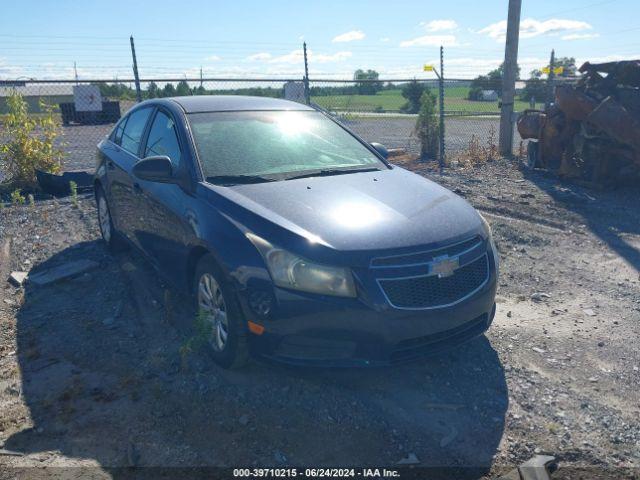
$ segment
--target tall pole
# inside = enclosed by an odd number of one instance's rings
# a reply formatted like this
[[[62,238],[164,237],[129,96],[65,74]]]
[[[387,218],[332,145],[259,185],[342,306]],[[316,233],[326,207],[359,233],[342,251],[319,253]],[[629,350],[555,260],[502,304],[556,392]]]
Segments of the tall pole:
[[[74,71],[76,84],[80,83],[78,81],[78,75],[76,62],[74,60]]]
[[[203,71],[201,66],[200,68],[200,86],[201,90],[203,86]]]
[[[521,9],[521,0],[509,0],[504,64],[503,68],[502,91],[499,144],[500,153],[504,156],[512,156],[513,134],[513,116],[515,92],[515,83],[517,75],[517,63],[520,19]]]
[[[310,96],[309,83],[308,64],[307,49],[306,42],[303,42],[304,65],[305,74],[304,79],[304,89],[305,101],[307,105],[310,104]]]
[[[142,102],[142,97],[139,77],[138,72],[137,61],[136,56],[133,36],[130,36],[130,41],[133,63],[133,72],[135,81],[136,93],[136,97],[138,102]]]
[[[443,45],[440,48],[440,64],[439,87],[439,142],[440,140],[439,149],[439,168],[441,174],[445,161],[445,133],[444,110],[445,109],[444,102],[444,76]]]
[[[554,73],[555,65],[555,53],[554,49],[552,49],[550,58],[547,89],[547,94],[545,104],[545,109],[548,109],[550,105],[553,101],[554,93],[554,85],[555,71]]]

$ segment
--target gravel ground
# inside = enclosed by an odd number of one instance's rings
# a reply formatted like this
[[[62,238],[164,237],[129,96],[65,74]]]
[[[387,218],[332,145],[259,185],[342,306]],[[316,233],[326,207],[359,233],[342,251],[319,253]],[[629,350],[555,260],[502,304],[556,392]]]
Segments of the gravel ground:
[[[117,475],[122,466],[391,465],[414,454],[422,466],[469,468],[456,473],[456,478],[492,477],[542,452],[557,456],[561,468],[553,478],[575,478],[575,468],[583,468],[587,479],[600,473],[621,478],[640,464],[638,321],[640,317],[640,200],[637,191],[595,192],[564,184],[539,172],[522,171],[504,160],[439,176],[423,165],[408,161],[403,164],[451,188],[481,210],[492,226],[502,260],[496,320],[488,333],[457,350],[408,365],[388,369],[346,370],[300,369],[253,362],[245,371],[220,371],[200,350],[183,356],[180,351],[189,335],[190,318],[183,299],[165,286],[134,251],[111,256],[99,241],[92,198],[41,201],[32,206],[10,206],[0,212],[0,445],[17,455],[0,454],[0,478],[32,478],[34,471],[9,467],[83,466],[97,479]],[[93,259],[99,267],[68,281],[40,287],[17,288],[4,281],[12,270],[35,271],[76,259]]]

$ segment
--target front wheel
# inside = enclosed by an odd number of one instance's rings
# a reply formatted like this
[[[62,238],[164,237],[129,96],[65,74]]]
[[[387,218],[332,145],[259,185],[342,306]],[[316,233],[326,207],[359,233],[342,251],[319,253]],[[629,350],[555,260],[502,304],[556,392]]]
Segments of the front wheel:
[[[208,348],[215,362],[224,368],[236,369],[244,366],[248,360],[248,349],[243,317],[234,294],[212,256],[206,254],[200,261],[196,269],[194,281],[194,297],[198,320],[204,322],[203,332],[206,336]],[[202,325],[197,325],[199,331]]]

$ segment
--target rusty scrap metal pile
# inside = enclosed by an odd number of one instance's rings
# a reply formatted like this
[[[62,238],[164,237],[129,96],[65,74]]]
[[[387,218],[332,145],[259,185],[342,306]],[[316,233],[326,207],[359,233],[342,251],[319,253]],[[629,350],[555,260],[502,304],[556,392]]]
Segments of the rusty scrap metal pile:
[[[522,139],[532,139],[528,147],[529,165],[548,169],[561,176],[604,188],[640,180],[640,60],[596,64],[586,63],[578,70],[583,74],[575,85],[558,85],[555,90],[555,102],[544,111],[526,110],[516,124]]]

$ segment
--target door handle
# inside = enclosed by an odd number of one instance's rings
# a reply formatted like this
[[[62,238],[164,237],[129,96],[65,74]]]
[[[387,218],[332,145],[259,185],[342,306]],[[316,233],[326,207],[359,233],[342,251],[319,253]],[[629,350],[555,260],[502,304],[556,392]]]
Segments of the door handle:
[[[133,186],[133,192],[136,194],[142,194],[143,192],[143,191],[139,183],[134,183]]]

